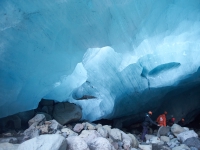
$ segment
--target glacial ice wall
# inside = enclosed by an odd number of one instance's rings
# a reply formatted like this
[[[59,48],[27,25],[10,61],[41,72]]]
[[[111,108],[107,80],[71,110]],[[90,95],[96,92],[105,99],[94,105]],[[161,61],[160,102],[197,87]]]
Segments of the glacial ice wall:
[[[69,101],[81,105],[83,112],[83,119],[94,120],[105,118],[113,118],[136,114],[151,109],[156,109],[162,104],[162,98],[185,79],[191,77],[198,69],[200,65],[200,0],[185,1],[181,0],[146,0],[142,1],[130,0],[85,0],[27,1],[1,0],[0,5],[0,117],[2,117],[19,112],[36,108],[41,98],[52,99],[59,101]],[[194,82],[198,79],[194,78]]]

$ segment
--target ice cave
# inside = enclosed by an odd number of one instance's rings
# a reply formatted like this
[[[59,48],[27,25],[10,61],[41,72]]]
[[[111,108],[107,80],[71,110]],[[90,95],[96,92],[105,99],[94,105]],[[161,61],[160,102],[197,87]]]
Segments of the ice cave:
[[[111,119],[124,124],[140,121],[140,114],[144,113],[150,110],[157,114],[165,110],[176,116],[177,120],[184,117],[187,122],[193,121],[200,113],[200,0],[161,0],[59,0],[41,1],[37,0],[31,1],[0,0],[0,118],[31,110],[37,108],[41,99],[53,100],[57,102],[68,102],[73,103],[81,107],[82,111],[82,120],[94,121],[102,119]]]

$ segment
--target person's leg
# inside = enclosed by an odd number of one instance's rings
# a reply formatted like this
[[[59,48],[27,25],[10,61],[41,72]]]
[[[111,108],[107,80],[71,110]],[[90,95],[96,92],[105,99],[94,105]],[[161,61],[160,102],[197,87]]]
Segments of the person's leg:
[[[148,132],[148,127],[144,126],[143,125],[143,129],[141,139],[144,143],[145,140],[145,136]]]

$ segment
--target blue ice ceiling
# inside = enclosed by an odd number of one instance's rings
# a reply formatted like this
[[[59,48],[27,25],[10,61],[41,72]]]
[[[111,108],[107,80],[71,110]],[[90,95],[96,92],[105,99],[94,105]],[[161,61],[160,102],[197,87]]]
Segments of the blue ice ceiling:
[[[1,0],[0,3],[0,117],[4,117],[19,112],[36,108],[41,98],[72,102],[82,106],[83,112],[83,119],[94,120],[105,118],[114,118],[136,114],[151,109],[155,110],[159,108],[163,101],[164,97],[173,90],[190,83],[197,83],[200,81],[199,76],[193,76],[197,71],[200,65],[200,0],[194,0],[187,1],[179,0],[142,0],[65,0],[31,1]],[[185,112],[190,112],[194,110],[189,109]],[[195,100],[199,100],[198,96]]]

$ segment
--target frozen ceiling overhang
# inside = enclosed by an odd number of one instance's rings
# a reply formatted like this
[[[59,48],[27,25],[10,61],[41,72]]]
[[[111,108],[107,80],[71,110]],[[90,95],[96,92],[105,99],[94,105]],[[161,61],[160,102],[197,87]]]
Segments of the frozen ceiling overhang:
[[[200,65],[200,0],[194,0],[187,1],[179,0],[142,0],[74,0],[28,1],[0,0],[0,117],[4,117],[19,112],[36,108],[41,98],[52,99],[59,101],[68,101],[81,105],[83,112],[83,119],[94,120],[105,118],[113,118],[132,115],[152,109],[157,110],[165,103],[166,108],[170,108],[171,104],[168,106],[168,99],[178,101],[173,92],[179,90],[180,95],[189,90],[195,87],[199,87],[200,78],[197,71]],[[186,99],[183,103],[186,102],[193,106],[185,110],[184,115],[199,111],[199,105],[192,105],[199,102],[198,89],[193,100]]]

